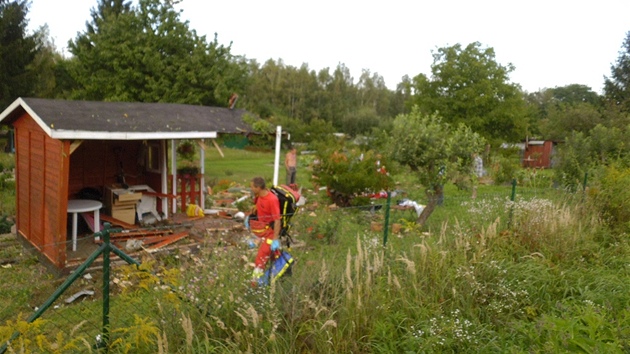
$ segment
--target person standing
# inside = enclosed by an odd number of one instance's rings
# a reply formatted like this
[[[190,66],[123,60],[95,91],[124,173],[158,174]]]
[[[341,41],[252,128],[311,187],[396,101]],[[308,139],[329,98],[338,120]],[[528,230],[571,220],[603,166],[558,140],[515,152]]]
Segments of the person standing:
[[[484,173],[483,166],[483,161],[480,155],[476,153],[473,155],[474,161],[474,171],[475,175],[479,178],[483,177]]]
[[[286,153],[285,158],[286,180],[286,184],[290,186],[290,185],[295,184],[296,180],[297,164],[297,153],[295,147],[290,147],[288,152]]]
[[[475,199],[477,196],[477,189],[479,181],[480,178],[483,177],[484,172],[483,169],[483,161],[481,157],[480,157],[478,153],[474,153],[472,157],[473,157],[473,186],[472,199]]]
[[[270,260],[272,253],[278,251],[280,245],[278,240],[281,228],[281,217],[279,200],[274,193],[270,192],[266,185],[264,178],[260,177],[254,177],[251,182],[250,188],[254,196],[254,201],[255,205],[251,213],[256,215],[257,221],[264,226],[264,230],[256,234],[261,240],[255,262],[255,268],[253,274],[252,285],[256,285],[260,277],[264,274],[264,270],[268,261]]]

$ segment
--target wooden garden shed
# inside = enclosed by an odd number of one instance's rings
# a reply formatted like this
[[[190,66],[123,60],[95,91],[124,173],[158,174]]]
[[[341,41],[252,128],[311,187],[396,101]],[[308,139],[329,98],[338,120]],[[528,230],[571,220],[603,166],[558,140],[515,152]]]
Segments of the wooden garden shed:
[[[175,211],[176,161],[176,145],[182,139],[191,139],[203,147],[206,140],[215,138],[220,134],[239,134],[251,132],[251,128],[242,119],[247,114],[246,110],[178,104],[74,101],[28,98],[18,98],[0,114],[0,123],[14,127],[16,163],[16,195],[17,209],[16,222],[17,236],[35,248],[51,263],[58,268],[64,268],[68,251],[68,202],[87,190],[104,193],[106,187],[120,183],[149,186],[159,197],[157,207],[164,216]],[[204,165],[200,165],[201,186],[203,182]],[[169,147],[171,159],[169,170],[168,155]],[[200,149],[201,162],[204,149]]]
[[[556,142],[549,140],[528,140],[525,144],[525,148],[523,158],[523,167],[540,168],[552,168],[552,158],[555,153],[554,149],[557,144]]]

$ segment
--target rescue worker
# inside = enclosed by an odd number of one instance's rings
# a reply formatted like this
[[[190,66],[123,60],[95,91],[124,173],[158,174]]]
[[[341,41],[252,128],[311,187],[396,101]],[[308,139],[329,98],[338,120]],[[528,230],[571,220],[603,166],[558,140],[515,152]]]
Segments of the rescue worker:
[[[251,182],[250,188],[254,196],[254,201],[255,205],[252,211],[252,215],[256,215],[256,219],[263,228],[254,232],[261,240],[255,262],[255,268],[253,273],[252,286],[256,286],[260,277],[264,274],[264,270],[273,253],[278,251],[280,247],[279,236],[281,229],[281,217],[279,201],[275,194],[270,191],[266,186],[264,178],[260,177],[254,177]],[[253,222],[254,221],[250,221],[250,226]]]

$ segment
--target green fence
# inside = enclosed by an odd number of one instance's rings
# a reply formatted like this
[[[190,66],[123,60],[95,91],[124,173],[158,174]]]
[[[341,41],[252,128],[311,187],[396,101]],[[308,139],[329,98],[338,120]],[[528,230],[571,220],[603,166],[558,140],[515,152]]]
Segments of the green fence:
[[[581,192],[579,194],[569,193],[563,190],[537,186],[533,187],[518,186],[516,179],[513,179],[509,191],[506,187],[506,194],[485,194],[480,200],[494,199],[495,202],[505,201],[507,210],[506,220],[506,228],[510,229],[512,225],[514,208],[517,202],[531,200],[535,198],[549,198],[549,197],[565,199],[568,197],[572,198],[576,197],[583,202],[588,180],[588,173],[585,173]],[[392,226],[390,211],[391,211],[392,203],[391,193],[388,193],[387,198],[385,203],[381,205],[385,210],[383,230],[383,244],[386,245],[388,241],[388,237],[391,232]],[[463,204],[471,202],[471,197],[451,197],[445,194],[443,203],[459,203]]]
[[[141,265],[138,261],[129,256],[110,243],[110,233],[123,231],[120,229],[112,229],[107,222],[103,231],[94,234],[95,237],[103,237],[103,244],[85,260],[57,289],[25,322],[32,323],[44,315],[57,309],[62,306],[61,297],[67,294],[72,285],[88,275],[87,270],[98,258],[102,256],[102,320],[100,324],[85,319],[85,313],[89,311],[93,315],[98,306],[92,304],[80,305],[73,311],[76,316],[63,315],[58,321],[76,321],[76,326],[83,322],[81,331],[84,337],[94,339],[93,347],[106,347],[110,339],[110,295],[109,286],[111,279],[110,254],[113,253],[130,264]],[[84,289],[69,296],[63,302],[70,304],[82,297],[94,295],[94,291]],[[0,347],[0,354],[7,352],[9,343],[17,339],[21,333],[17,330],[7,342]],[[57,327],[58,323],[52,322],[52,326]],[[52,314],[51,319],[56,315]]]
[[[125,328],[132,325],[133,316],[129,316],[137,304],[123,302],[126,300],[110,296],[110,283],[116,280],[112,278],[110,257],[112,253],[128,264],[141,266],[140,262],[132,258],[110,243],[110,233],[122,231],[118,229],[112,229],[107,223],[104,230],[96,235],[102,237],[103,244],[61,284],[44,303],[36,308],[34,313],[25,321],[30,324],[40,319],[47,320],[42,324],[43,332],[53,333],[53,330],[63,328],[67,334],[79,333],[84,347],[88,345],[92,348],[105,347],[117,339],[115,329]],[[471,200],[470,194],[455,196],[445,195],[444,205],[459,205],[463,208],[473,208],[475,203],[496,203],[496,201],[505,201],[508,207],[513,203],[546,197],[564,198],[567,193],[556,189],[519,186],[514,182],[502,192],[494,195],[487,194],[481,195],[475,200]],[[401,215],[398,211],[390,212],[394,197],[389,193],[387,199],[380,205],[376,203],[357,207],[375,213],[377,208],[383,211],[383,244],[387,245],[392,226],[397,217],[414,222],[416,213]],[[102,259],[102,267],[97,267],[103,273],[99,280],[91,276],[95,271],[89,267]],[[506,217],[505,227],[509,228],[512,221],[511,208],[502,211]],[[9,341],[13,343],[19,341],[20,331],[15,331]],[[9,342],[1,343],[0,354],[7,352]],[[338,219],[330,224],[333,231],[338,230]],[[125,316],[110,316],[111,308],[116,313],[125,313]],[[587,182],[587,175],[584,176],[584,187]],[[177,289],[172,289],[173,294],[177,293]],[[582,193],[571,195],[580,197]]]

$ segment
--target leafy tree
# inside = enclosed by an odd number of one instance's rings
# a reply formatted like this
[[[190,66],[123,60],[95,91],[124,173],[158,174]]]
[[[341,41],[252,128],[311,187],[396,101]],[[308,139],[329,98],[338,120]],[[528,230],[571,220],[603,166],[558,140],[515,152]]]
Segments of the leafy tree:
[[[335,128],[342,129],[343,118],[356,107],[356,89],[353,83],[353,79],[348,68],[344,64],[339,64],[332,75],[322,75],[326,80],[323,84],[324,89],[323,98],[323,104],[321,113],[321,117],[326,120],[331,122]]]
[[[35,73],[30,67],[39,52],[39,48],[36,34],[29,35],[26,33],[28,5],[28,1],[16,1],[0,0],[0,107],[4,108],[18,97],[23,96],[33,96],[36,79]]]
[[[584,85],[573,84],[567,86],[541,90],[537,92],[526,94],[525,99],[532,121],[528,128],[528,136],[539,136],[546,139],[560,140],[565,138],[575,129],[586,132],[598,124],[605,122],[607,118],[601,111],[603,107],[602,98],[589,87]]]
[[[574,131],[587,133],[597,125],[604,123],[604,119],[600,111],[597,107],[589,103],[578,103],[570,104],[560,103],[555,105],[551,105],[547,110],[547,118],[543,119],[540,126],[540,130],[544,138],[555,140],[563,140]]]
[[[243,63],[230,54],[230,48],[220,45],[215,35],[214,41],[207,42],[205,36],[198,36],[194,30],[189,29],[187,22],[182,22],[171,1],[149,0],[140,0],[136,8],[129,7],[128,1],[101,1],[97,10],[92,12],[92,22],[87,25],[87,30],[68,44],[74,58],[68,64],[68,71],[79,87],[72,92],[72,97],[82,99],[151,102],[171,102],[220,106],[227,106],[229,96],[244,84],[245,67]]]
[[[369,107],[361,107],[354,111],[350,112],[342,118],[341,125],[342,131],[347,134],[354,136],[367,133],[374,127],[378,127],[381,120],[374,109]]]
[[[601,97],[588,86],[577,84],[572,84],[566,86],[553,88],[548,90],[554,100],[554,101],[569,104],[588,103],[596,107],[600,107],[602,102]]]
[[[282,126],[284,131],[288,132],[291,136],[291,140],[294,141],[304,143],[310,143],[316,141],[325,140],[332,135],[335,131],[331,123],[317,118],[312,119],[306,124],[299,119],[279,116],[281,117],[271,117],[269,120],[274,127],[278,125]]]
[[[555,168],[557,180],[565,186],[575,190],[583,181],[585,173],[590,173],[599,169],[598,167],[616,165],[624,167],[630,166],[630,145],[627,140],[627,129],[620,129],[616,127],[607,127],[600,124],[595,127],[586,133],[574,131],[559,148],[559,163]]]
[[[50,39],[48,26],[44,25],[35,32],[35,37],[40,47],[30,67],[35,75],[34,96],[44,98],[64,98],[64,92],[69,83],[65,80],[65,75],[63,71],[63,64],[66,60],[62,56],[57,50],[54,44]]]
[[[611,77],[605,77],[604,90],[606,98],[614,104],[622,106],[625,112],[630,112],[630,31],[627,32],[620,51],[616,64],[611,65]]]
[[[390,120],[404,109],[402,95],[388,90],[382,77],[364,70],[358,83],[354,84],[348,68],[340,64],[331,75],[329,68],[323,69],[316,73],[305,64],[298,68],[286,65],[280,60],[269,59],[261,67],[254,59],[248,62],[249,83],[244,103],[249,110],[257,113],[262,117],[276,120],[293,119],[308,125],[311,121],[316,119],[330,123],[334,129],[351,135],[364,134]],[[302,130],[293,128],[292,133]]]
[[[369,109],[374,111],[378,117],[388,117],[391,112],[391,102],[393,97],[392,92],[388,90],[385,84],[384,78],[376,73],[372,73],[368,70],[364,68],[357,84],[358,103],[359,107]],[[392,117],[396,115],[395,113]]]
[[[582,183],[585,174],[592,167],[591,138],[581,132],[572,132],[560,149],[558,153],[559,157],[559,162],[554,170],[556,176],[556,180],[569,189],[574,190]]]
[[[443,196],[443,185],[449,180],[449,176],[465,173],[472,174],[472,153],[481,152],[484,145],[484,139],[465,125],[461,124],[454,128],[449,124],[443,122],[441,117],[434,113],[429,115],[423,113],[418,107],[414,107],[409,114],[400,115],[395,118],[390,143],[392,159],[409,168],[416,176],[419,182],[425,187],[425,191],[428,201],[427,205],[416,221],[420,224],[424,224]]]
[[[463,47],[459,44],[450,47],[440,48],[433,54],[434,60],[431,69],[433,75],[429,78],[422,74],[414,77],[412,84],[414,94],[411,100],[412,104],[419,106],[423,113],[430,114],[437,112],[448,123],[457,125],[462,122],[496,145],[504,141],[518,141],[525,136],[528,119],[522,94],[518,86],[509,82],[509,74],[515,69],[511,64],[504,66],[496,62],[494,48],[483,48],[479,41]]]
[[[288,116],[288,114],[284,113],[282,107],[278,98],[283,79],[281,69],[283,65],[282,60],[277,63],[272,59],[270,59],[261,66],[256,60],[251,60],[248,64],[249,85],[247,85],[244,99],[244,103],[249,110],[258,114],[263,118],[268,118],[275,115]]]
[[[628,154],[630,151],[630,144],[627,138],[627,129],[620,129],[616,127],[607,127],[602,125],[598,125],[588,132],[591,140],[590,144],[591,152],[591,160],[598,164],[607,165],[614,161],[617,162],[621,162],[625,159],[630,158]],[[626,164],[630,161],[626,160]]]
[[[250,83],[247,89],[246,104],[248,108],[265,118],[273,116],[285,116],[291,118],[296,118],[306,123],[311,119],[318,116],[317,107],[317,100],[318,86],[315,72],[309,70],[306,63],[299,68],[285,66],[282,60],[275,61],[271,59],[259,67],[256,61],[250,61],[249,66]]]

